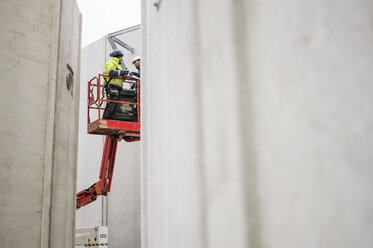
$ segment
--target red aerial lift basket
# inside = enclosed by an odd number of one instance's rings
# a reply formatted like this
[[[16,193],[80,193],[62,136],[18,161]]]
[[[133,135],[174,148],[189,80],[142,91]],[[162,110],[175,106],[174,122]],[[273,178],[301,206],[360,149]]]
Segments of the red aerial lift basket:
[[[119,136],[128,142],[140,140],[140,96],[139,92],[140,84],[140,80],[132,77],[124,77],[123,84],[123,88],[133,85],[135,82],[137,94],[137,102],[135,103],[119,101],[107,100],[104,96],[103,83],[105,82],[104,78],[109,76],[100,74],[92,79],[88,82],[88,105],[87,110],[88,114],[87,123],[87,129],[89,134],[108,135],[112,136],[115,135]],[[133,122],[113,120],[102,119],[102,115],[105,108],[106,102],[113,102],[126,104],[133,105],[137,105],[137,122]]]

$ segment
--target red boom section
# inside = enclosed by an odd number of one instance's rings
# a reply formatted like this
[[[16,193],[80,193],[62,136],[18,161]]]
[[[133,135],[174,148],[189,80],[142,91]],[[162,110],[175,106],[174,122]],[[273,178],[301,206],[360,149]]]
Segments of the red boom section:
[[[97,182],[87,189],[83,190],[77,194],[76,199],[76,205],[77,209],[90,203],[96,200],[98,195],[107,195],[108,192],[110,192],[113,173],[115,163],[115,159],[118,141],[118,138],[111,138],[110,136],[106,136],[104,149],[103,151],[99,181]]]

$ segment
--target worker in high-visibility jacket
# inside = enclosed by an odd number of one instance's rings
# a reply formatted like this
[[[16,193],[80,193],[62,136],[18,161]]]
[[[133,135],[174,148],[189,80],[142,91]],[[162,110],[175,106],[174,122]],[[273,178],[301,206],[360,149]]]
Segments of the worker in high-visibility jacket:
[[[123,58],[123,51],[115,49],[110,54],[111,59],[106,63],[104,67],[104,75],[106,75],[109,77],[104,77],[105,81],[105,86],[104,86],[107,96],[107,100],[118,100],[120,92],[123,86],[123,79],[117,77],[122,77],[127,75],[128,71],[124,64],[122,64]],[[102,119],[113,119],[112,116],[115,110],[116,110],[117,104],[113,102],[107,102],[103,115]],[[123,67],[125,69],[122,69],[122,65]]]

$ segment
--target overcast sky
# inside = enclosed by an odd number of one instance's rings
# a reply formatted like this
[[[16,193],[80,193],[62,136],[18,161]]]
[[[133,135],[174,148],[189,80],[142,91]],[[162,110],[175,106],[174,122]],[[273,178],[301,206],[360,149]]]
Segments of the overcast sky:
[[[83,47],[99,39],[106,34],[139,24],[141,21],[141,0],[77,0],[80,11],[83,15],[82,36],[82,47]]]

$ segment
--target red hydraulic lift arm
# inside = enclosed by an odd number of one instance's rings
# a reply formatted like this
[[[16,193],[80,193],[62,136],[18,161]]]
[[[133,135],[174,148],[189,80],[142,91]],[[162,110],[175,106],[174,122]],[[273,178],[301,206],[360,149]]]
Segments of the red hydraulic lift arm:
[[[107,195],[108,192],[110,192],[111,185],[114,167],[117,147],[118,142],[118,138],[114,137],[106,136],[104,148],[102,158],[100,173],[99,177],[99,181],[94,184],[88,188],[76,194],[76,207],[77,209],[90,203],[96,200],[98,195]]]

